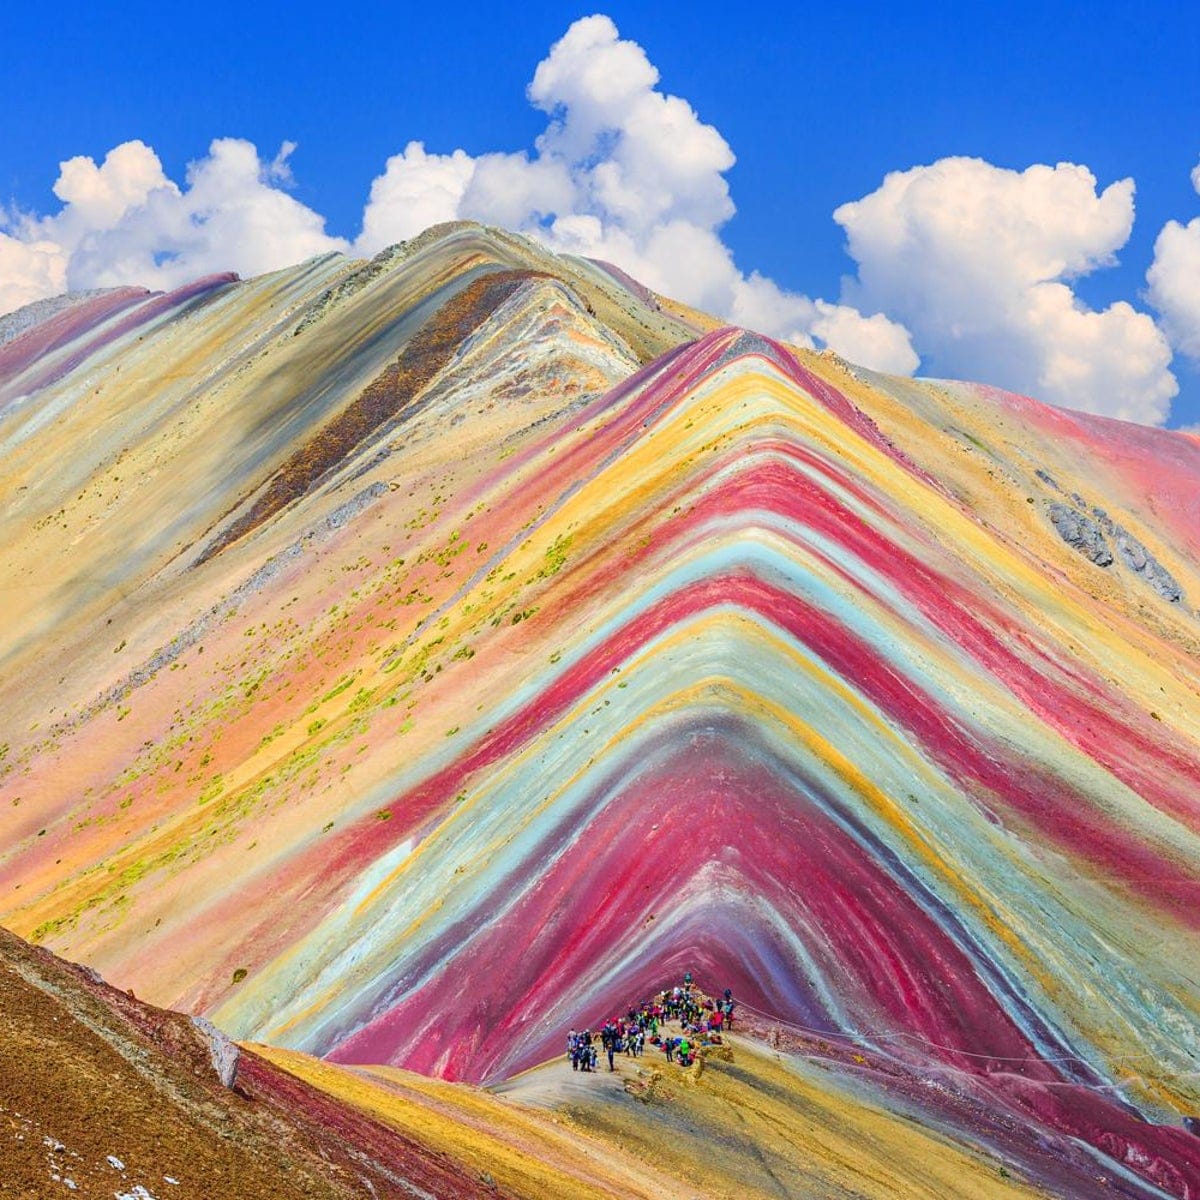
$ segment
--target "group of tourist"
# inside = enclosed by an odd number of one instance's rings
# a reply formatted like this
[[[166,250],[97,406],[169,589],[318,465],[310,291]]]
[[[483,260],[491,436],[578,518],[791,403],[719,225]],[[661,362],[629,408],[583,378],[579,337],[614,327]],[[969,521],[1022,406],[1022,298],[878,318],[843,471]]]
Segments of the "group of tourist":
[[[625,1017],[613,1016],[597,1031],[571,1029],[567,1041],[567,1055],[574,1071],[597,1071],[601,1051],[607,1059],[609,1071],[615,1071],[615,1056],[622,1052],[628,1057],[641,1057],[647,1042],[661,1050],[669,1062],[676,1062],[685,1067],[691,1066],[701,1045],[721,1043],[723,1031],[732,1028],[735,1005],[731,990],[727,988],[720,1000],[712,999],[697,991],[690,971],[681,985],[661,991],[654,999],[629,1009]],[[671,1021],[678,1022],[681,1032],[679,1036],[668,1033],[665,1027]]]

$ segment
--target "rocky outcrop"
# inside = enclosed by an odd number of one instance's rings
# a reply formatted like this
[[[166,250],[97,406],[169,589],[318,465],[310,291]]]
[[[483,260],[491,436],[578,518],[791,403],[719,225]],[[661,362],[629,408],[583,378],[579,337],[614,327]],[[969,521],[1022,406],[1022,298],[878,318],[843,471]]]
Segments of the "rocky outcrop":
[[[235,1085],[240,1052],[238,1046],[225,1034],[206,1018],[193,1016],[192,1022],[206,1040],[213,1069],[222,1085],[227,1088],[231,1088]]]
[[[1098,524],[1086,514],[1059,502],[1049,504],[1050,519],[1062,539],[1098,566],[1105,567],[1112,565],[1113,556]]]
[[[1116,523],[1103,508],[1093,506],[1089,512],[1084,510],[1085,501],[1077,494],[1072,494],[1078,508],[1054,500],[1048,506],[1049,519],[1062,539],[1099,567],[1108,567],[1114,564],[1114,556],[1107,539],[1111,538],[1121,564],[1160,597],[1172,603],[1183,601],[1183,592],[1178,582],[1145,545],[1124,527]]]

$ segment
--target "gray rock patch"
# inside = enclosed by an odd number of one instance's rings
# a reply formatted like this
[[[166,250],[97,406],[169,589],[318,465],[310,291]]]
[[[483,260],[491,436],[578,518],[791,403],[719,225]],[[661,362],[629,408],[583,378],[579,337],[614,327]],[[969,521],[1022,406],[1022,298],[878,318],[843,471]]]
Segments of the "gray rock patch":
[[[1050,519],[1062,539],[1098,566],[1107,567],[1113,563],[1113,557],[1100,526],[1087,515],[1061,503],[1055,502],[1049,506]]]
[[[1079,502],[1080,510],[1055,501],[1048,506],[1050,519],[1062,539],[1101,567],[1109,567],[1115,561],[1106,539],[1112,538],[1119,562],[1161,597],[1173,603],[1180,603],[1183,599],[1182,588],[1170,573],[1138,538],[1112,519],[1104,508],[1091,505],[1091,515],[1081,510],[1087,507],[1081,496],[1073,494],[1072,498]]]
[[[192,1016],[192,1023],[206,1039],[210,1057],[214,1070],[223,1086],[231,1089],[235,1083],[240,1052],[236,1044],[210,1021],[205,1018]]]

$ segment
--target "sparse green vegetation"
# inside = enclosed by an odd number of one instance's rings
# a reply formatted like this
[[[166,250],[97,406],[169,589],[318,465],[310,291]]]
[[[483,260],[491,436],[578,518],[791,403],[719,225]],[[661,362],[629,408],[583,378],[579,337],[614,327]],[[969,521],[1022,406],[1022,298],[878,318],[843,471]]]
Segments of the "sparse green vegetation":
[[[334,687],[321,697],[318,706],[326,703],[352,686],[358,676],[358,672],[356,671],[343,677]]]
[[[543,564],[535,574],[534,579],[548,578],[558,573],[565,563],[574,537],[568,533],[557,536],[545,552]]]
[[[198,802],[201,805],[206,805],[223,793],[225,786],[222,776],[216,774],[201,791]]]

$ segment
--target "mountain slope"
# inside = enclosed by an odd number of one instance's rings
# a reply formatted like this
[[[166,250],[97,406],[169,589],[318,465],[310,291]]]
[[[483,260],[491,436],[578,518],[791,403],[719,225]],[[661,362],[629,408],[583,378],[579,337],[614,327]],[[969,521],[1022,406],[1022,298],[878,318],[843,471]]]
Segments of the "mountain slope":
[[[53,314],[0,347],[5,508],[0,557],[14,602],[0,645],[7,739],[0,891],[5,923],[162,1004],[209,1015],[232,1034],[355,1064],[386,1064],[496,1084],[554,1055],[579,1012],[604,1013],[691,970],[797,1036],[853,1045],[878,1071],[927,1080],[921,1120],[955,1127],[967,1096],[1073,1161],[1075,1194],[1090,1194],[1076,1139],[1175,1196],[1200,1188],[1200,1145],[1179,1123],[1199,1106],[1200,842],[1197,630],[1200,440],[1076,415],[970,385],[888,379],[704,321],[592,263],[555,258],[510,235],[459,225],[360,265],[332,257],[247,284],[213,280],[174,298],[104,294]]]
[[[232,1078],[219,1078],[207,1034],[182,1015],[154,1009],[0,930],[0,1024],[4,1037],[4,1069],[0,1082],[0,1176],[5,1194],[24,1196],[60,1195],[198,1198],[371,1197],[390,1195],[495,1196],[497,1191],[473,1173],[402,1132],[343,1107],[251,1052],[218,1047],[224,1070],[233,1063]]]

